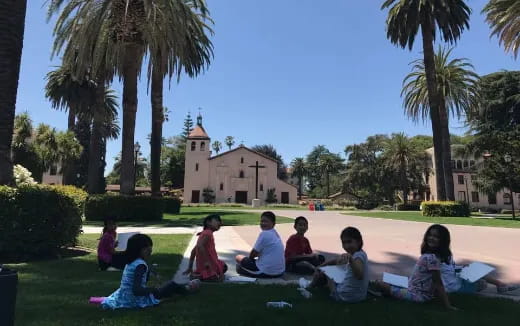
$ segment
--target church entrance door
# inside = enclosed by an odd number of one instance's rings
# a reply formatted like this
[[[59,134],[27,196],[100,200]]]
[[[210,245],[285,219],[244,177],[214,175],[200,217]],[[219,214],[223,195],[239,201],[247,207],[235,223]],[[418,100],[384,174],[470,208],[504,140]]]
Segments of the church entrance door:
[[[289,204],[289,192],[282,192],[281,195],[281,203],[284,204]]]
[[[238,203],[247,204],[248,202],[248,192],[246,191],[236,191],[235,196],[235,202]]]
[[[193,190],[192,192],[191,203],[199,203],[200,201],[200,191],[198,190]]]

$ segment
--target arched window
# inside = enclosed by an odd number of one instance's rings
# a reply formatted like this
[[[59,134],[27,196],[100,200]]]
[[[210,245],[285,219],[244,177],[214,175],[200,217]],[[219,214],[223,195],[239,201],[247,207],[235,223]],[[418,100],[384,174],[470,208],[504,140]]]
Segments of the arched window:
[[[224,186],[223,183],[220,183],[220,189],[219,187],[220,191],[222,191],[224,190]]]
[[[244,161],[244,158],[242,156],[241,158],[241,162],[243,165]]]
[[[469,162],[466,160],[463,161],[463,166],[465,169],[469,167]]]
[[[457,169],[462,169],[462,161],[461,160],[457,160]]]
[[[200,151],[205,151],[205,142],[203,142],[205,141],[201,142],[200,147]]]
[[[511,197],[509,193],[504,193],[503,198],[504,204],[511,204]]]
[[[241,170],[239,174],[239,178],[244,178],[244,171]]]
[[[191,151],[195,151],[196,147],[196,143],[197,142],[193,141],[191,143]]]
[[[264,191],[264,189],[263,184],[260,184],[259,189],[259,191]]]
[[[198,171],[199,169],[199,165],[197,162],[195,166],[195,171]]]
[[[470,167],[474,167],[475,165],[475,161],[474,160],[470,160],[470,164],[469,162],[470,166]]]

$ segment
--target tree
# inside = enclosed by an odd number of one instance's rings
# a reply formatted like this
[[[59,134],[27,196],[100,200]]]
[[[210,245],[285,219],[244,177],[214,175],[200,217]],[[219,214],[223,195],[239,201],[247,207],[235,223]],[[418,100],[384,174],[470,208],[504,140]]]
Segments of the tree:
[[[387,37],[392,43],[404,48],[412,49],[420,27],[422,36],[424,61],[424,67],[428,92],[428,102],[434,142],[435,162],[435,172],[437,183],[437,198],[444,201],[447,197],[445,182],[446,176],[443,166],[447,162],[443,159],[446,155],[443,149],[443,139],[442,130],[448,123],[448,116],[446,110],[442,110],[438,89],[433,46],[438,32],[444,40],[454,44],[460,37],[465,28],[469,28],[469,18],[471,10],[463,0],[385,0],[381,9],[390,8],[387,20]],[[447,177],[452,180],[452,174]]]
[[[213,149],[216,153],[218,156],[218,154],[222,148],[222,143],[219,141],[215,141],[212,143],[212,147]]]
[[[40,183],[42,179],[43,169],[41,159],[36,150],[34,144],[31,140],[34,131],[31,119],[27,111],[16,116],[14,122],[14,132],[12,144],[12,156],[13,164],[20,165],[29,170],[34,178]]]
[[[161,159],[161,178],[166,186],[171,187],[175,189],[182,188],[184,184],[185,162],[185,142],[182,135],[178,136],[172,137],[163,145]]]
[[[209,20],[208,13],[204,2],[200,2],[200,7],[194,6],[193,1],[170,1],[168,2],[158,2],[160,13],[153,22],[157,27],[153,42],[148,43],[148,47],[151,58],[149,69],[149,82],[151,78],[152,129],[151,136],[151,180],[152,196],[160,196],[161,181],[160,176],[160,161],[162,142],[162,126],[164,121],[163,96],[163,81],[165,76],[169,76],[170,80],[176,74],[178,82],[183,71],[188,77],[193,78],[203,71],[209,64],[212,56],[212,44],[205,32],[213,33],[205,22]]]
[[[437,86],[437,91],[439,108],[441,112],[451,111],[452,115],[458,118],[469,111],[477,94],[477,84],[479,77],[473,70],[473,67],[466,58],[449,60],[452,49],[446,50],[440,47],[434,58]],[[424,61],[420,59],[413,62],[413,68],[411,73],[405,77],[401,94],[404,98],[405,113],[415,121],[421,120],[426,120],[430,113],[427,79]],[[451,143],[448,122],[441,121],[442,150],[443,154],[442,169],[444,170],[445,178],[444,177],[447,199],[454,200],[454,189],[451,165]],[[449,120],[449,114],[447,114],[445,119]]]
[[[506,52],[512,52],[516,59],[520,45],[520,27],[518,24],[518,17],[520,17],[520,6],[517,0],[490,0],[488,4],[483,8],[482,13],[486,14],[486,19],[492,30],[491,35],[499,37],[499,43],[505,48]]]
[[[281,155],[277,153],[277,152],[273,145],[269,144],[270,145],[256,145],[251,148],[252,150],[265,155],[271,158],[277,162],[277,177],[282,180],[286,180],[287,178],[287,171],[286,173],[287,168],[285,164]]]
[[[327,199],[330,195],[330,175],[335,174],[340,171],[343,167],[343,160],[338,154],[328,153],[320,157],[319,164],[319,168],[324,172],[322,172],[325,176],[326,188],[327,190],[326,195]]]
[[[309,191],[312,193],[317,187],[321,187],[323,179],[322,171],[319,167],[320,157],[323,155],[330,154],[330,151],[323,145],[316,145],[313,149],[306,157],[306,162],[308,182]]]
[[[0,67],[2,67],[0,71],[0,185],[9,185],[13,184],[13,166],[11,158],[11,146],[13,134],[19,76],[24,34],[26,8],[27,0],[8,0],[0,2]]]
[[[136,174],[135,179],[136,186],[144,187],[149,186],[148,171],[148,164],[147,159],[143,157],[141,152],[138,152],[137,161],[133,163],[136,164]],[[115,160],[112,171],[109,174],[106,179],[107,184],[119,184],[120,182],[122,165],[121,160],[121,152],[115,158]]]
[[[302,191],[303,189],[302,187],[303,179],[306,174],[306,168],[304,159],[300,157],[296,157],[291,163],[292,175],[292,177],[297,177],[298,179],[298,199],[301,200]]]
[[[193,128],[194,123],[192,118],[190,112],[188,112],[186,117],[184,121],[184,125],[182,134],[181,135],[182,138],[184,142],[185,144],[190,133]]]
[[[225,143],[228,147],[230,151],[232,147],[235,143],[234,137],[230,136],[227,136],[225,139]]]

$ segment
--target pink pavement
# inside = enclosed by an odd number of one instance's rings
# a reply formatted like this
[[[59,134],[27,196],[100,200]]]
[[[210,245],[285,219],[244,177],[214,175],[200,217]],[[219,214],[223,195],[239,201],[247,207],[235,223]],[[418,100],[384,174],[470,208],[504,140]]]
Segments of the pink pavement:
[[[314,250],[329,254],[336,254],[342,252],[339,236],[342,229],[347,226],[353,226],[359,229],[363,236],[365,245],[364,249],[367,253],[370,261],[371,273],[371,279],[381,278],[384,271],[396,273],[408,276],[420,254],[420,246],[424,232],[430,224],[426,223],[342,215],[338,212],[316,212],[281,210],[274,214],[294,218],[303,214],[309,221],[309,230],[306,235],[309,239]],[[491,265],[496,268],[495,276],[506,282],[520,283],[520,229],[497,228],[472,226],[446,225],[450,231],[452,239],[452,250],[457,263],[468,263],[474,261],[480,261]],[[239,226],[233,228],[249,245],[253,245],[260,230],[258,226]],[[293,224],[277,224],[276,228],[285,243],[289,236],[294,233]]]

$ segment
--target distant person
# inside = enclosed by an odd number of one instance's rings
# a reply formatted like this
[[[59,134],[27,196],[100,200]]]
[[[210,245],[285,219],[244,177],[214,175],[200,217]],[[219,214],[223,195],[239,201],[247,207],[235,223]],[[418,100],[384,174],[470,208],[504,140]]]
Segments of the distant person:
[[[300,216],[295,219],[294,226],[296,233],[289,238],[286,243],[285,251],[286,271],[289,272],[299,274],[313,274],[316,270],[316,266],[323,264],[325,260],[324,256],[313,253],[309,240],[304,236],[308,229],[308,221],[304,216]]]
[[[248,257],[241,255],[236,256],[237,268],[237,272],[242,275],[257,278],[274,278],[282,276],[285,270],[284,248],[280,236],[274,228],[276,221],[275,213],[268,211],[262,213],[260,221],[260,226],[262,230],[253,248]]]
[[[308,287],[310,288],[322,286],[328,287],[331,297],[335,300],[350,303],[354,303],[362,301],[366,299],[368,290],[369,278],[368,258],[366,254],[363,250],[363,240],[360,231],[354,227],[347,227],[341,233],[340,237],[345,253],[332,260],[326,262],[321,266],[336,265],[345,265],[346,271],[345,277],[341,283],[335,283],[332,279],[327,277],[325,273],[318,269]]]
[[[153,243],[150,237],[144,234],[135,234],[128,241],[126,253],[129,261],[123,272],[120,287],[113,293],[102,301],[101,306],[106,309],[133,308],[143,308],[159,304],[162,299],[169,297],[176,293],[184,294],[194,291],[199,288],[200,280],[195,280],[191,281],[187,284],[183,285],[170,281],[159,288],[151,287],[147,287],[149,275],[149,269],[147,261],[150,257],[152,252]]]
[[[125,253],[116,251],[117,243],[116,239],[117,235],[116,231],[117,229],[117,225],[113,219],[106,219],[104,222],[104,226],[100,240],[98,244],[97,252],[99,269],[103,271],[110,270],[122,270],[126,266],[127,260]]]
[[[384,283],[380,281],[375,284],[387,295],[391,296],[398,299],[421,303],[433,300],[437,296],[448,310],[459,310],[451,305],[441,277],[441,265],[450,263],[452,255],[450,248],[450,237],[448,229],[440,224],[436,224],[429,227],[424,235],[421,247],[421,255],[414,268],[408,283],[408,288],[401,288]]]
[[[220,216],[216,214],[212,214],[205,217],[203,223],[203,231],[198,234],[198,238],[196,246],[192,249],[188,269],[182,274],[189,275],[193,279],[199,279],[202,281],[219,282],[224,280],[224,275],[228,268],[224,262],[218,259],[218,256],[216,251],[213,233],[219,230],[222,224],[222,221]],[[196,268],[193,272],[193,264],[196,259]]]

